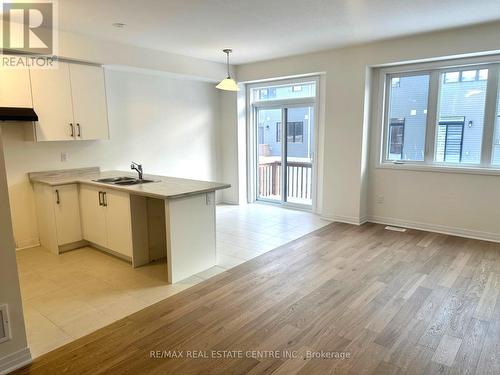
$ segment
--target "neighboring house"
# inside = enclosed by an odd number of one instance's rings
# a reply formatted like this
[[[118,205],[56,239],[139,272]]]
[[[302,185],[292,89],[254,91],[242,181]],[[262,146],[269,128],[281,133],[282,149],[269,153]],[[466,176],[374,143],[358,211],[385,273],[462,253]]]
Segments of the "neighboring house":
[[[472,163],[479,163],[481,156],[481,143],[484,121],[484,115],[487,80],[487,70],[472,70],[459,72],[448,72],[442,76],[436,128],[437,135],[435,160],[439,162]],[[393,160],[409,160],[420,161],[424,159],[429,81],[429,75],[424,75],[405,76],[393,78],[391,84],[391,89],[388,130],[389,134],[388,159]]]
[[[288,156],[293,157],[306,158],[310,158],[312,153],[310,138],[312,134],[311,124],[313,123],[313,112],[308,108],[294,108],[288,110],[287,133],[286,138],[288,142]],[[277,156],[281,155],[281,143],[283,138],[281,132],[281,111],[267,111],[259,113],[258,126],[258,139],[259,145],[267,145],[264,149],[267,154],[261,156]]]

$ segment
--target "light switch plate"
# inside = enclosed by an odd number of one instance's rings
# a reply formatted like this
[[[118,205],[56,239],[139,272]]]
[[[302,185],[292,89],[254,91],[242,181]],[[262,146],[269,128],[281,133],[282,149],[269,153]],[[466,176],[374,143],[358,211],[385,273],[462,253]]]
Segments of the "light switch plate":
[[[69,154],[66,152],[61,152],[61,162],[66,162],[69,158]]]

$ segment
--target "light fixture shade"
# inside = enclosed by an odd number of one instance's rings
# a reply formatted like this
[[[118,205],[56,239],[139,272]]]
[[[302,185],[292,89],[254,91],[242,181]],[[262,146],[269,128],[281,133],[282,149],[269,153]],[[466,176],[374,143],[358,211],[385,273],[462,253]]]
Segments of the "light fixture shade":
[[[240,90],[238,85],[235,80],[229,77],[220,82],[216,87],[218,89],[229,91],[238,91]]]

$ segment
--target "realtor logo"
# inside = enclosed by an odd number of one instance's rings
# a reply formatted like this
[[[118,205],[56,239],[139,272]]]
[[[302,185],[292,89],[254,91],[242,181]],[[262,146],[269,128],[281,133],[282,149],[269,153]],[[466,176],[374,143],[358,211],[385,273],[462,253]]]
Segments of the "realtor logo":
[[[54,2],[37,2],[36,0],[29,2],[2,2],[2,49],[17,52],[48,56],[54,55],[55,37],[54,33],[55,27],[54,6]]]

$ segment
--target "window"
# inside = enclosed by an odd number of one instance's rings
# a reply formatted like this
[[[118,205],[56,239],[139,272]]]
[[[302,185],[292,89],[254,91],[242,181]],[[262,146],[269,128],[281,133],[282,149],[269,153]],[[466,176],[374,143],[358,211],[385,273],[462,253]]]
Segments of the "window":
[[[495,127],[493,140],[492,157],[492,164],[496,166],[500,166],[500,88],[499,91],[497,98],[497,106],[495,122]]]
[[[478,164],[481,162],[482,137],[483,133],[487,81],[475,80],[478,75],[478,70],[460,72],[461,81],[452,85],[444,84],[440,86],[438,104],[438,119],[435,162]],[[444,150],[448,150],[451,154],[447,156]],[[443,139],[443,133],[447,138]],[[452,152],[449,147],[453,148]]]
[[[389,67],[386,71],[386,106],[384,120],[384,149],[381,155],[382,162],[394,162],[452,166],[487,167],[500,168],[500,93],[487,89],[490,84],[500,87],[500,83],[495,81],[500,75],[500,63],[478,66],[468,66],[452,68],[434,68],[420,71],[391,74]]]
[[[258,142],[259,144],[263,144],[265,143],[265,139],[264,128],[263,126],[259,126],[258,129]]]
[[[465,82],[474,81],[476,80],[478,71],[477,70],[473,70],[471,71],[465,71],[461,72],[461,82]]]
[[[307,83],[295,84],[291,84],[276,86],[271,86],[252,90],[253,101],[259,101],[282,100],[286,99],[307,98],[311,98],[315,97],[316,93],[316,82],[305,82]]]
[[[281,142],[281,122],[277,122],[276,125],[276,141],[277,143]]]
[[[488,76],[488,69],[482,69],[478,70],[472,70],[456,71],[448,72],[444,74],[444,83],[469,82],[479,80],[487,80]]]
[[[429,84],[429,74],[418,75],[391,77],[391,83],[389,97],[388,120],[389,136],[387,153],[386,158],[393,161],[405,160],[412,161],[423,161],[425,144],[427,117],[427,108]],[[394,79],[398,78],[398,86],[394,86]]]
[[[440,119],[438,128],[436,146],[437,144],[436,159],[439,162],[453,162],[458,163],[462,161],[463,142],[463,138],[465,118],[463,117],[448,117]]]
[[[290,143],[303,143],[304,122],[287,122],[287,142]]]
[[[391,81],[391,85],[393,88],[400,87],[400,78],[398,77],[393,77]]]
[[[459,82],[459,78],[460,76],[459,72],[449,72],[444,74],[444,83],[452,83]]]
[[[391,119],[389,131],[390,141],[390,148],[389,153],[395,157],[393,158],[402,158],[403,154],[404,136],[404,130],[405,118],[401,119]]]

